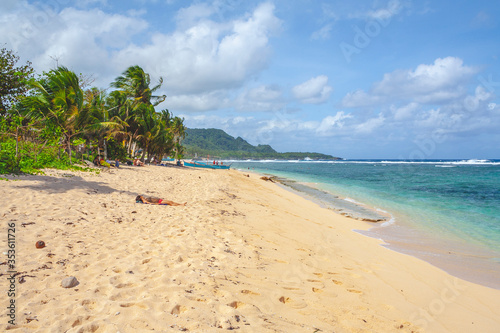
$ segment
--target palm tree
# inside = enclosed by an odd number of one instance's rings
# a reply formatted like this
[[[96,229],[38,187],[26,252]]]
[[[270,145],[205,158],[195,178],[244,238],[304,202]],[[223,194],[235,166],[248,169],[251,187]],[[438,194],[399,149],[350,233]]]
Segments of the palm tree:
[[[79,84],[79,80],[77,75],[65,67],[61,66],[47,73],[45,78],[38,80],[31,80],[29,84],[33,90],[34,94],[25,98],[21,103],[21,108],[25,114],[34,119],[40,119],[44,118],[52,123],[61,130],[63,137],[63,144],[67,149],[70,163],[71,165],[71,141],[74,136],[79,134],[83,130],[89,119],[89,109],[84,107],[84,94]]]
[[[167,95],[158,96],[154,96],[153,93],[160,88],[164,80],[160,77],[158,84],[154,87],[150,89],[150,75],[144,72],[144,71],[139,65],[129,67],[120,77],[119,75],[111,85],[111,86],[118,89],[121,92],[132,98],[135,104],[141,103],[156,106],[164,101]]]
[[[173,118],[171,127],[171,131],[174,137],[174,142],[176,149],[176,154],[175,158],[180,160],[180,156],[181,152],[179,149],[182,140],[183,138],[184,140],[186,127],[184,125],[184,118],[180,118],[176,116],[176,117]]]
[[[115,79],[111,86],[118,89],[110,95],[114,103],[119,106],[119,111],[121,119],[128,124],[127,134],[129,139],[127,147],[128,153],[132,155],[136,141],[145,149],[141,158],[143,161],[149,145],[153,139],[158,133],[159,128],[155,128],[155,124],[158,120],[158,117],[154,116],[154,107],[164,101],[166,97],[165,95],[159,96],[152,95],[162,86],[163,79],[161,77],[156,87],[150,88],[150,76],[140,67],[136,65],[130,67],[120,76]]]
[[[90,108],[90,118],[85,130],[84,135],[89,141],[93,138],[97,138],[98,152],[102,142],[104,149],[104,157],[107,159],[106,140],[112,137],[119,137],[125,135],[128,124],[119,117],[116,112],[113,112],[118,106],[111,106],[107,103],[108,98],[104,90],[100,90],[96,88],[92,88],[85,92],[85,96],[86,100],[85,107]]]

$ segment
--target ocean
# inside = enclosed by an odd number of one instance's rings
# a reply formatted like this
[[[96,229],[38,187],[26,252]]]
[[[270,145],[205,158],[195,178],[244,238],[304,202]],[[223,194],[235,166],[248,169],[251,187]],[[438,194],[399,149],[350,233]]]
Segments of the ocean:
[[[500,290],[500,160],[427,160],[423,161],[381,160],[303,161],[270,161],[232,161],[232,168],[247,170],[277,177],[282,184],[321,205],[344,215],[363,220],[374,221],[372,229],[360,233],[383,240],[388,248],[420,258],[458,277]]]

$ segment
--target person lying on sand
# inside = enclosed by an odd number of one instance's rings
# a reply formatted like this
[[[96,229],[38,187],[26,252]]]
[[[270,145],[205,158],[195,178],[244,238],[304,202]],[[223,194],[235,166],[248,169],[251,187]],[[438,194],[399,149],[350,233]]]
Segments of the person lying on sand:
[[[133,165],[138,166],[144,166],[144,164],[140,159],[136,158],[135,160],[134,158]]]
[[[161,205],[180,206],[185,206],[187,202],[181,204],[168,200],[158,198],[154,197],[145,197],[139,194],[136,198],[136,203],[141,203],[152,204]]]

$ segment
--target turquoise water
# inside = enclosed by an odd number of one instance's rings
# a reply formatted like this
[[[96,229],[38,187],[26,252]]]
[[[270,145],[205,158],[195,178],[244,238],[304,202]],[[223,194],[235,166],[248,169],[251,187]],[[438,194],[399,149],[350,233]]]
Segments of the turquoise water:
[[[453,248],[457,251],[489,262],[484,265],[496,265],[487,268],[494,274],[490,278],[499,280],[500,246],[500,160],[440,161],[411,162],[405,161],[338,161],[332,162],[298,161],[234,162],[232,167],[271,174],[299,181],[355,202],[390,213],[392,217],[389,222],[377,224],[373,236],[381,238],[387,242],[425,247],[427,256],[431,256],[429,248],[435,248],[437,254],[445,251],[442,247]]]

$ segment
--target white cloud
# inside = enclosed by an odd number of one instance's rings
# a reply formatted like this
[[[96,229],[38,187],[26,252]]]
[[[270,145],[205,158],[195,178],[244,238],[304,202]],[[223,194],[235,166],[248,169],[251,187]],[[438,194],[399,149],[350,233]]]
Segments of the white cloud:
[[[361,107],[377,105],[383,104],[385,102],[385,98],[381,97],[382,96],[371,95],[362,90],[357,90],[357,91],[349,93],[342,99],[342,105],[349,108],[354,107]]]
[[[307,81],[292,88],[292,92],[295,98],[306,104],[320,104],[326,102],[330,96],[334,88],[328,85],[328,77],[324,75],[321,75],[316,77],[312,78]]]
[[[491,99],[492,95],[491,93],[487,92],[483,86],[477,86],[475,90],[475,95],[473,96],[467,96],[464,100],[465,107],[470,111],[474,111],[479,109],[482,106],[484,109],[484,102],[488,101]]]
[[[398,0],[389,0],[386,6],[382,6],[377,8],[375,8],[368,10],[361,9],[355,12],[348,15],[349,18],[373,20],[383,21],[387,22],[395,16],[399,14],[408,4],[402,2]]]
[[[113,50],[126,46],[136,34],[143,32],[149,26],[145,20],[117,14],[108,14],[98,9],[80,10],[73,8],[66,8],[58,12],[45,10],[36,6],[27,4],[22,15],[0,15],[0,21],[7,23],[0,25],[0,34],[10,37],[9,46],[33,62],[34,68],[40,72],[54,67],[58,64],[66,66],[75,71],[90,74],[94,73],[99,77],[106,77],[106,81],[102,80],[96,83],[106,86],[118,73],[113,60]]]
[[[403,7],[399,0],[392,0],[388,2],[387,7],[374,10],[371,10],[366,13],[366,16],[369,18],[379,20],[387,20],[398,14],[402,9]]]
[[[343,128],[345,123],[346,119],[352,118],[353,115],[347,114],[343,111],[338,111],[335,116],[327,116],[324,118],[316,129],[316,132],[321,135],[329,135],[336,134],[336,130]]]
[[[374,106],[391,103],[398,101],[415,102],[425,104],[448,102],[454,99],[464,97],[466,92],[466,84],[477,71],[475,68],[463,65],[463,61],[459,58],[451,57],[436,59],[432,65],[421,64],[414,70],[397,70],[393,72],[385,74],[382,80],[373,84],[369,92],[365,92],[361,90],[347,94],[342,101],[343,106],[348,107]]]
[[[420,105],[418,103],[412,102],[402,107],[396,108],[392,107],[392,109],[394,114],[394,118],[396,121],[400,121],[407,120],[411,118],[415,115],[415,112],[419,109]]]
[[[364,122],[357,125],[355,127],[356,132],[363,134],[367,134],[371,133],[376,129],[380,127],[384,124],[385,120],[385,118],[382,113],[380,113],[377,118],[373,118],[369,119]]]
[[[311,38],[311,39],[316,40],[325,40],[329,38],[331,33],[332,27],[333,29],[333,24],[329,23],[330,24],[327,24],[320,29],[312,33]]]
[[[165,104],[168,105],[168,109],[175,111],[180,110],[184,112],[195,111],[207,111],[221,109],[231,106],[231,102],[227,95],[224,91],[214,91],[210,92],[197,94],[185,94],[175,95],[167,98],[167,102],[159,106],[161,106]]]
[[[143,45],[132,45],[118,52],[116,56],[116,61],[125,67],[131,63],[137,63],[144,67],[146,71],[165,77],[164,88],[172,94],[181,94],[202,93],[213,90],[238,88],[250,78],[254,76],[266,67],[270,53],[269,36],[280,29],[281,21],[274,16],[274,6],[266,3],[257,7],[249,17],[232,21],[226,24],[221,24],[205,19],[185,30],[178,30],[171,34],[156,33],[149,44]]]
[[[59,65],[64,65],[77,72],[94,73],[97,79],[95,84],[105,87],[129,66],[138,64],[155,79],[162,76],[165,82],[160,93],[166,94],[173,106],[189,110],[209,110],[226,106],[229,93],[239,88],[266,68],[271,51],[269,37],[280,31],[282,22],[274,15],[274,6],[269,3],[260,4],[251,12],[221,23],[212,20],[211,15],[217,11],[222,4],[215,2],[211,5],[199,4],[180,10],[177,17],[178,27],[172,32],[152,32],[146,20],[142,18],[143,12],[130,12],[126,15],[106,13],[98,9],[81,10],[73,8],[67,8],[57,11],[46,11],[42,8],[32,4],[13,4],[9,2],[2,5],[9,8],[15,5],[17,9],[0,14],[0,35],[9,36],[11,40],[8,46],[32,61],[35,69],[40,72],[54,67],[57,59]],[[205,107],[201,102],[208,102]]]
[[[273,85],[261,85],[244,92],[235,99],[234,106],[238,111],[276,111],[285,107],[285,103],[283,100],[283,93],[280,87]]]
[[[177,14],[176,17],[177,24],[180,29],[185,29],[197,25],[200,21],[208,18],[215,13],[215,8],[213,5],[206,3],[197,3],[185,8],[180,9]]]

